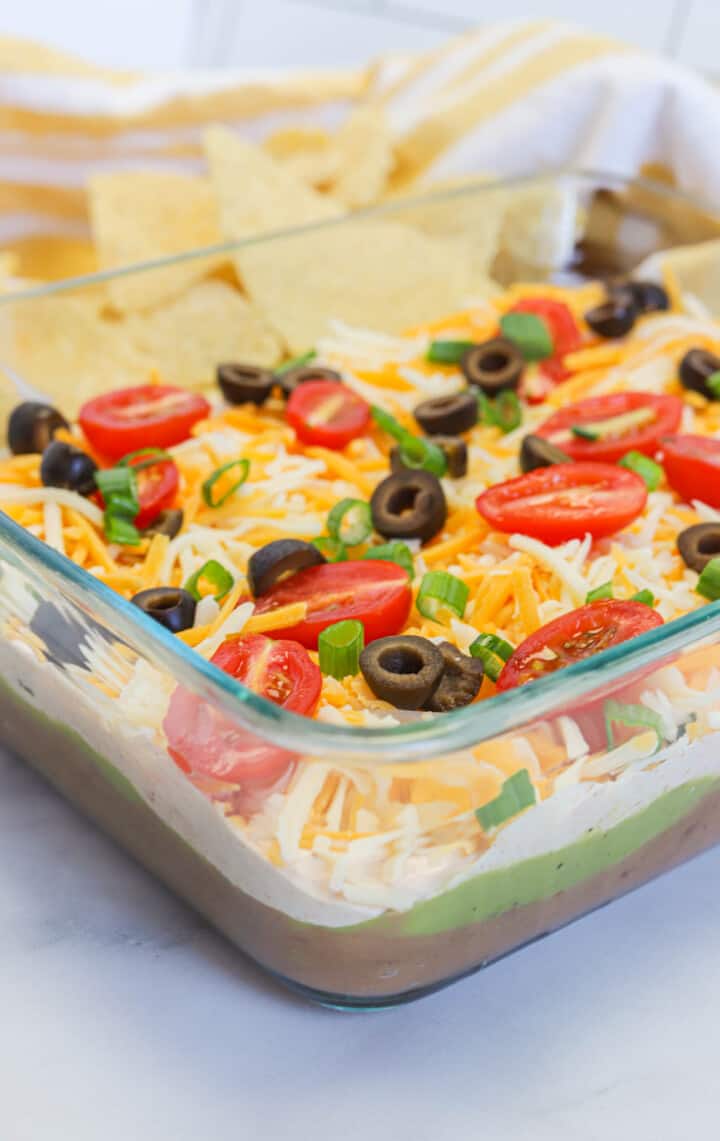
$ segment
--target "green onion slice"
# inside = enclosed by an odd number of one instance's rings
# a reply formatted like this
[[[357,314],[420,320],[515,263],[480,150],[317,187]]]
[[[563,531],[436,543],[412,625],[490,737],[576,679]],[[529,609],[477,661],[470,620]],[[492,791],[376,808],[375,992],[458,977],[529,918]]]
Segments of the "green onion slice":
[[[514,654],[514,648],[510,643],[496,635],[489,633],[481,633],[473,642],[469,648],[470,655],[481,660],[486,674],[493,682],[496,682],[505,663]]]
[[[398,442],[402,442],[408,437],[415,440],[415,437],[393,416],[387,411],[376,405],[371,405],[371,411],[372,417],[377,426],[386,432]]]
[[[495,399],[491,399],[479,388],[476,393],[478,404],[479,419],[484,424],[498,427],[505,434],[520,426],[522,422],[522,410],[520,402],[515,392],[511,390],[502,391]]]
[[[134,516],[139,510],[137,481],[134,468],[117,466],[112,468],[96,471],[95,476],[95,482],[107,505],[116,497],[129,503],[135,503]]]
[[[407,544],[399,540],[395,540],[369,549],[363,556],[364,559],[374,559],[394,562],[406,570],[408,577],[412,580],[415,576],[414,562],[412,553]]]
[[[103,519],[104,533],[108,542],[123,545],[134,546],[139,544],[141,540],[140,533],[131,520],[124,515],[115,513],[111,510],[105,510]]]
[[[164,449],[153,447],[145,447],[129,453],[121,458],[118,462],[118,466],[123,467],[132,466],[132,470],[137,473],[164,461],[173,461],[173,457]],[[139,457],[146,457],[135,464],[130,462]]]
[[[606,599],[611,599],[614,597],[612,581],[608,581],[593,589],[587,592],[585,600],[585,604]]]
[[[287,361],[275,369],[275,375],[279,376],[294,368],[302,366],[312,361],[317,355],[316,349],[311,349],[302,354],[297,356]]]
[[[188,578],[184,585],[186,590],[198,601],[202,598],[211,595],[219,602],[223,600],[234,584],[234,576],[216,560],[210,559]],[[213,589],[201,589],[206,584]]]
[[[648,589],[643,589],[630,596],[630,600],[639,602],[654,608],[656,600],[652,592]]]
[[[350,547],[356,546],[364,541],[371,534],[373,529],[371,509],[369,503],[362,500],[350,498],[344,498],[334,505],[327,516],[327,530],[330,537]]]
[[[340,680],[348,676],[353,676],[358,673],[360,655],[364,645],[364,625],[358,620],[343,620],[325,628],[318,637],[319,665],[322,673]]]
[[[250,468],[250,461],[244,457],[229,462],[216,469],[202,484],[202,493],[205,504],[212,508],[219,508],[243,485],[248,476]],[[219,495],[214,494],[215,484],[224,476],[235,468],[238,476],[228,489]]]
[[[347,560],[347,551],[344,544],[338,539],[330,536],[320,536],[310,541],[320,551],[328,562],[338,562]]]
[[[493,800],[476,810],[475,815],[482,828],[486,831],[498,826],[517,815],[525,809],[535,804],[536,800],[535,790],[527,770],[523,769],[504,781],[500,794]]]
[[[707,378],[705,385],[711,394],[713,399],[720,399],[720,371],[716,371]]]
[[[514,343],[520,351],[525,360],[534,361],[545,359],[553,354],[553,341],[548,325],[544,320],[535,314],[527,313],[507,313],[500,320],[502,334]]]
[[[400,445],[400,458],[404,465],[411,468],[423,468],[438,476],[444,475],[447,469],[447,459],[441,447],[431,441],[416,436],[403,427],[398,420],[379,406],[373,405],[371,409],[372,416],[377,426],[388,433]]]
[[[448,622],[453,615],[460,619],[463,617],[469,594],[469,587],[460,579],[446,571],[429,571],[423,577],[416,601],[416,607],[420,614],[429,619],[441,622]]]
[[[426,360],[431,363],[450,364],[458,364],[465,352],[473,346],[474,342],[463,340],[445,340],[439,339],[431,342],[426,354]]]
[[[638,704],[622,703],[610,698],[605,702],[604,711],[608,748],[614,748],[618,743],[612,726],[617,725],[644,730],[650,729],[654,731],[657,738],[658,748],[663,744],[665,736],[662,721],[658,714],[644,706]]]
[[[700,575],[695,589],[697,593],[709,600],[713,601],[720,598],[720,556],[710,560],[703,569]]]
[[[663,468],[649,457],[637,451],[630,451],[618,461],[618,465],[634,472],[644,480],[648,491],[655,491],[663,478]]]

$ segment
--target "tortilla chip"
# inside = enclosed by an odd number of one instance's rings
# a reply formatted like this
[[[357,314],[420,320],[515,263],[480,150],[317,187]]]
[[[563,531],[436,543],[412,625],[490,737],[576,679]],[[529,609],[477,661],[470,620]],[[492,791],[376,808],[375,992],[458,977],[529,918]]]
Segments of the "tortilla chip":
[[[693,296],[712,314],[720,314],[720,238],[692,245],[682,246],[653,254],[638,267],[634,274],[640,279],[648,279],[662,282],[664,269],[669,269],[682,292]]]
[[[486,192],[486,203],[494,202],[501,213],[501,224],[498,239],[498,258],[493,268],[504,284],[525,280],[535,280],[553,268],[566,267],[572,263],[576,242],[582,230],[582,216],[576,188],[571,184],[517,186]]]
[[[310,152],[318,153],[329,149],[332,143],[332,136],[325,130],[319,127],[299,126],[293,126],[277,129],[263,140],[263,147],[273,158],[281,160]]]
[[[282,345],[278,337],[253,306],[234,288],[220,281],[206,281],[193,286],[180,298],[151,312],[129,316],[125,322],[126,334],[133,348],[143,360],[151,362],[165,380],[194,389],[202,389],[214,385],[216,366],[222,361],[235,360],[253,364],[272,366],[279,362],[283,355]]]
[[[224,236],[231,240],[239,240],[270,231],[288,228],[341,215],[343,211],[339,204],[315,191],[260,148],[248,143],[229,130],[216,125],[205,133],[205,147],[220,214],[221,226]]]
[[[11,243],[12,252],[17,256],[17,276],[33,279],[38,282],[58,281],[95,272],[98,267],[94,246],[89,238],[85,238],[54,234],[33,234],[16,240]]]
[[[351,114],[335,138],[333,148],[336,155],[339,173],[332,187],[332,194],[346,206],[351,209],[367,206],[380,201],[394,164],[392,141],[386,118],[382,110],[375,107],[360,107]]]
[[[278,330],[293,353],[303,352],[328,330],[331,319],[339,319],[353,325],[392,333],[460,307],[472,289],[471,264],[458,243],[439,241],[396,223],[362,218],[336,227],[327,227],[282,239],[268,246],[250,246],[240,249],[235,257],[250,297]]]
[[[7,278],[17,276],[18,272],[19,259],[14,251],[0,251],[0,282]]]
[[[101,269],[109,270],[217,244],[221,239],[213,190],[208,180],[175,171],[124,171],[96,175],[89,181],[89,196],[92,227]],[[215,255],[116,279],[108,285],[111,303],[120,311],[143,309],[158,305],[179,295],[189,285],[206,275],[224,259]]]

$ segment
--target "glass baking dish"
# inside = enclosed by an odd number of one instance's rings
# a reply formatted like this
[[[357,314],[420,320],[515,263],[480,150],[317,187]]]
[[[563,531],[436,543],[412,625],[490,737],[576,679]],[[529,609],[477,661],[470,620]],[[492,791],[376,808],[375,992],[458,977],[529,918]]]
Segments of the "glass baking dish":
[[[1,739],[268,972],[311,999],[342,1009],[385,1007],[427,994],[576,919],[719,841],[720,837],[720,603],[714,603],[525,687],[444,716],[386,728],[355,728],[300,718],[252,693],[61,554],[0,513]],[[521,280],[566,282],[627,273],[657,250],[707,241],[720,233],[719,221],[666,187],[595,174],[566,173],[499,184],[479,184],[327,223],[213,250],[228,257],[246,250],[283,268],[313,266],[338,230],[375,241],[379,225],[403,226],[421,238],[442,237],[449,283],[458,244],[470,247],[502,286]],[[408,829],[305,844],[282,788],[276,792],[271,846],[241,788],[192,781],[170,756],[164,722],[170,697],[181,686],[206,722],[236,750],[277,746],[291,754],[293,789],[310,804],[331,784],[369,797],[419,778],[435,797],[455,796],[465,831],[461,841],[446,820],[420,826],[408,802]],[[137,280],[209,257],[206,249],[173,260],[4,297],[0,304],[0,368],[15,381],[42,393],[52,361],[28,352],[28,343],[53,328],[55,365],[72,384],[73,332],[68,325],[65,357],[59,351],[53,314],[66,315],[68,301],[96,309],[107,304],[108,288],[121,278]],[[527,761],[523,811],[503,827],[466,841],[484,771],[520,757]],[[606,741],[612,702],[648,711],[647,727],[623,742],[588,752],[587,741]],[[421,295],[401,302],[403,324],[432,317]],[[339,299],[327,317],[353,320],[355,303]],[[300,288],[323,293],[322,275],[308,273]],[[385,268],[380,258],[371,286],[381,293]],[[108,362],[108,389],[119,383],[117,362]],[[396,331],[397,316],[388,304],[386,331]],[[573,727],[580,725],[586,741],[584,752]]]

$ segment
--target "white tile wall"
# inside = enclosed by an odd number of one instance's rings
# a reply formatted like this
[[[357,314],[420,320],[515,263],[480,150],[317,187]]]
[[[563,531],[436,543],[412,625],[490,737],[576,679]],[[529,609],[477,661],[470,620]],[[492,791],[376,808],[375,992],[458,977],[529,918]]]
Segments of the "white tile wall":
[[[100,62],[125,67],[157,67],[251,65],[355,64],[384,51],[425,49],[469,25],[497,20],[552,17],[579,23],[605,34],[629,40],[652,50],[663,50],[709,72],[720,73],[720,0],[500,0],[361,0],[0,0],[0,33],[43,40]]]

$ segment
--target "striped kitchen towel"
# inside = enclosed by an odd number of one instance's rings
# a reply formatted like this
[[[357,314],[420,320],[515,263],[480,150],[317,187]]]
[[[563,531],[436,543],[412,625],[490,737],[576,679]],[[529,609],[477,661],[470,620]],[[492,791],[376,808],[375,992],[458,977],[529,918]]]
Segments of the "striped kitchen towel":
[[[332,139],[354,110],[368,107],[386,126],[390,159],[364,196],[345,204],[359,205],[427,183],[480,174],[499,176],[566,166],[629,174],[651,167],[709,205],[720,206],[720,152],[711,142],[720,132],[720,102],[714,89],[698,76],[670,62],[569,26],[551,22],[496,25],[465,34],[424,55],[384,57],[356,70],[299,72],[261,71],[194,72],[153,76],[108,72],[32,44],[0,40],[0,249],[18,255],[21,275],[48,279],[95,269],[85,184],[93,172],[130,168],[196,172],[204,170],[202,135],[207,124],[223,122],[296,164],[297,170],[324,171],[332,193]]]

